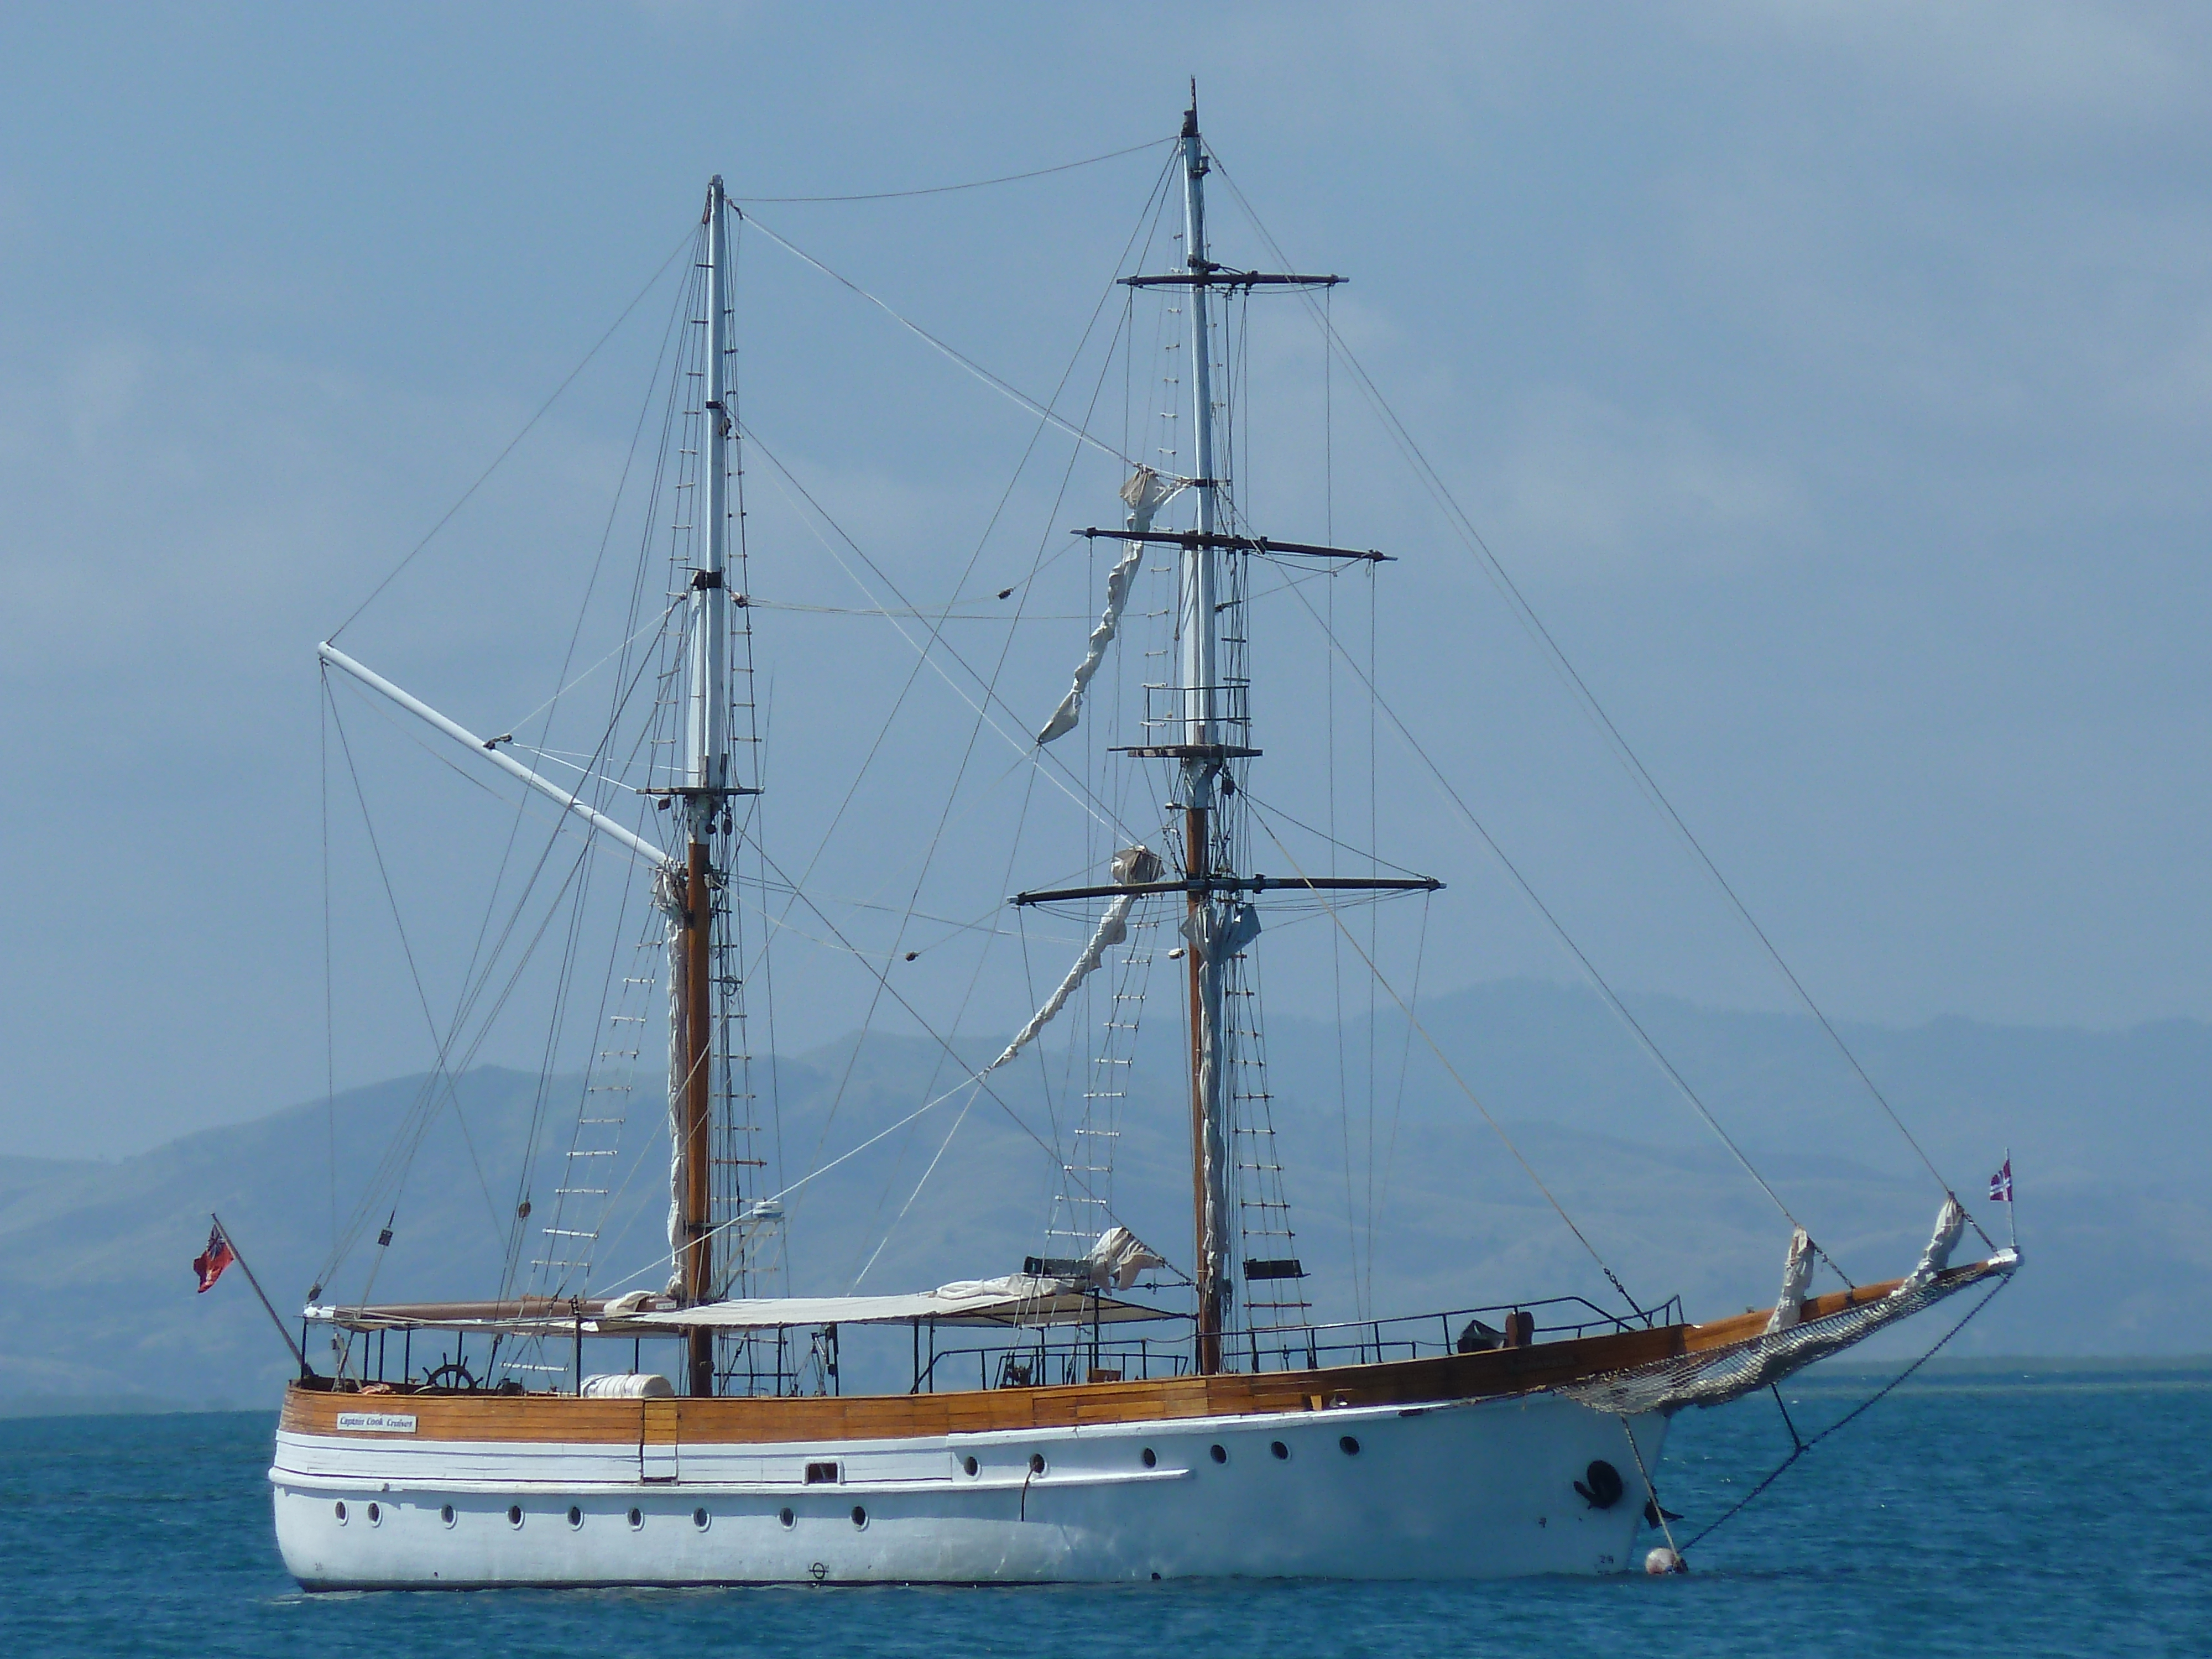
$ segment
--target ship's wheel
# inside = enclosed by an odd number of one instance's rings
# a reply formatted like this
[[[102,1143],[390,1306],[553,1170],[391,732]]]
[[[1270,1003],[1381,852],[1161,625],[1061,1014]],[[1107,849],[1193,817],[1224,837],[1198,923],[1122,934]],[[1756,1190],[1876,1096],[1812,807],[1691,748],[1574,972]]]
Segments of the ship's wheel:
[[[472,1392],[478,1390],[482,1384],[461,1361],[452,1361],[441,1364],[429,1372],[425,1379],[425,1386],[431,1388],[447,1387]]]

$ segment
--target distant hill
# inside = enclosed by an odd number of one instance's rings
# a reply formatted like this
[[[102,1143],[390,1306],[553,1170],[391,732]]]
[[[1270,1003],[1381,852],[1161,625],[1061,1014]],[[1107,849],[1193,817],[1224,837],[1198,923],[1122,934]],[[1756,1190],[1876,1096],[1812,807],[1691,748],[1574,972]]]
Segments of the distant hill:
[[[1948,1018],[1910,1030],[1853,1027],[1846,1035],[1934,1159],[2000,1237],[2002,1207],[1980,1203],[1984,1177],[2010,1146],[2019,1180],[2028,1269],[1954,1348],[1960,1354],[2162,1355],[2212,1349],[2211,1029],[2176,1021],[2115,1033],[2002,1028]],[[348,1217],[425,1085],[405,1078],[198,1134],[116,1163],[0,1158],[0,1236],[22,1310],[52,1310],[0,1349],[0,1413],[86,1405],[246,1405],[270,1401],[290,1364],[240,1274],[198,1298],[186,1265],[222,1212],[280,1309],[295,1309],[329,1254],[333,1212]],[[1268,1054],[1278,1140],[1319,1317],[1394,1313],[1606,1289],[1595,1267],[1423,1044],[1382,1019],[1370,1122],[1364,1029],[1274,1021]],[[1788,1224],[1593,996],[1559,986],[1508,981],[1426,1004],[1422,1021],[1632,1291],[1650,1302],[1680,1291],[1695,1318],[1771,1300]],[[790,1288],[842,1292],[890,1230],[865,1287],[888,1291],[1006,1271],[1044,1245],[1055,1168],[1039,1142],[1062,1137],[1070,1067],[1053,1054],[994,1076],[998,1097],[955,1097],[791,1195]],[[1784,1200],[1855,1277],[1881,1278],[1908,1267],[1934,1214],[1939,1191],[1809,1019],[1706,1010],[1661,998],[1638,1015]],[[466,1074],[427,1126],[396,1200],[386,1200],[334,1282],[340,1295],[359,1295],[388,1212],[395,1237],[375,1274],[380,1298],[481,1293],[495,1284],[519,1196],[543,1206],[557,1177],[577,1084],[552,1079],[528,1161],[538,1079],[492,1067]],[[927,1042],[883,1037],[777,1062],[784,1168],[796,1173],[837,1156],[953,1082]],[[1150,1037],[1133,1068],[1112,1190],[1118,1214],[1178,1261],[1189,1255],[1184,1110],[1169,1030]],[[664,1220],[665,1142],[632,1133],[613,1220],[596,1255],[599,1283],[653,1284]],[[1917,1348],[1943,1328],[1932,1322],[1894,1334],[1892,1351]]]

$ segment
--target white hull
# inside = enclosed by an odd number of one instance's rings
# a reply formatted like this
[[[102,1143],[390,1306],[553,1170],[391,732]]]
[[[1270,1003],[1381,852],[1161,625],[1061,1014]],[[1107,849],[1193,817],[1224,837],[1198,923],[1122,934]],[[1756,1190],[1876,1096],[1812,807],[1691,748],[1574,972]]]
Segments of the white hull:
[[[276,1533],[287,1569],[307,1589],[520,1585],[1131,1581],[1198,1577],[1468,1578],[1624,1571],[1634,1559],[1646,1493],[1620,1419],[1542,1395],[1466,1403],[1352,1408],[832,1443],[658,1447],[442,1442],[279,1432],[271,1473]],[[1601,1510],[1575,1490],[1595,1459],[1621,1473],[1626,1493]],[[1666,1419],[1633,1419],[1645,1466],[1656,1462]],[[836,1480],[806,1483],[807,1463],[836,1462]]]

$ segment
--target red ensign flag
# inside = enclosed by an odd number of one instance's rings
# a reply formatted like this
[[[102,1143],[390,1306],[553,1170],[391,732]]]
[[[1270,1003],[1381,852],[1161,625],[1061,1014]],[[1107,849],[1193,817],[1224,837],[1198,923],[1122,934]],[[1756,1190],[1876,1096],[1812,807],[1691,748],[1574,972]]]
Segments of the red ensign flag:
[[[191,1264],[198,1279],[198,1293],[204,1293],[212,1288],[224,1270],[235,1258],[235,1254],[219,1224],[213,1224],[206,1249]]]
[[[1999,1170],[1990,1178],[1989,1196],[1990,1201],[2013,1202],[2013,1179],[2008,1156]]]

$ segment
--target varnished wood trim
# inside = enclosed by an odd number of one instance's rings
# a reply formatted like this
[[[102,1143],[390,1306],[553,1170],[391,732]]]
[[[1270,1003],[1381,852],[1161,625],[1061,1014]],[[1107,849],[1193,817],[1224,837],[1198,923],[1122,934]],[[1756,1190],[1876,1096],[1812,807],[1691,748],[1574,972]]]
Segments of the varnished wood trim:
[[[880,1396],[681,1398],[671,1401],[602,1401],[551,1395],[425,1394],[398,1390],[371,1396],[293,1384],[287,1391],[280,1426],[290,1433],[336,1435],[339,1413],[371,1409],[416,1415],[414,1439],[588,1443],[718,1443],[893,1438],[1309,1410],[1314,1401],[1352,1406],[1428,1404],[1518,1393],[1680,1353],[1686,1328],[1669,1327],[1515,1349],[1292,1372],[1199,1376],[1057,1387]]]
[[[337,1436],[339,1413],[373,1410],[415,1414],[414,1440],[592,1444],[721,1444],[903,1438],[1374,1406],[1416,1406],[1499,1397],[1562,1385],[1677,1356],[1721,1349],[1759,1335],[1771,1316],[1771,1309],[1698,1325],[1677,1325],[1509,1349],[1298,1371],[1221,1374],[1051,1387],[884,1396],[732,1397],[639,1401],[588,1400],[567,1395],[422,1393],[399,1389],[372,1395],[293,1383],[288,1388],[279,1424],[287,1433]],[[1881,1299],[1904,1281],[1894,1279],[1805,1299],[1802,1317],[1811,1320]],[[1965,1283],[1997,1269],[1978,1262],[1944,1275]]]

